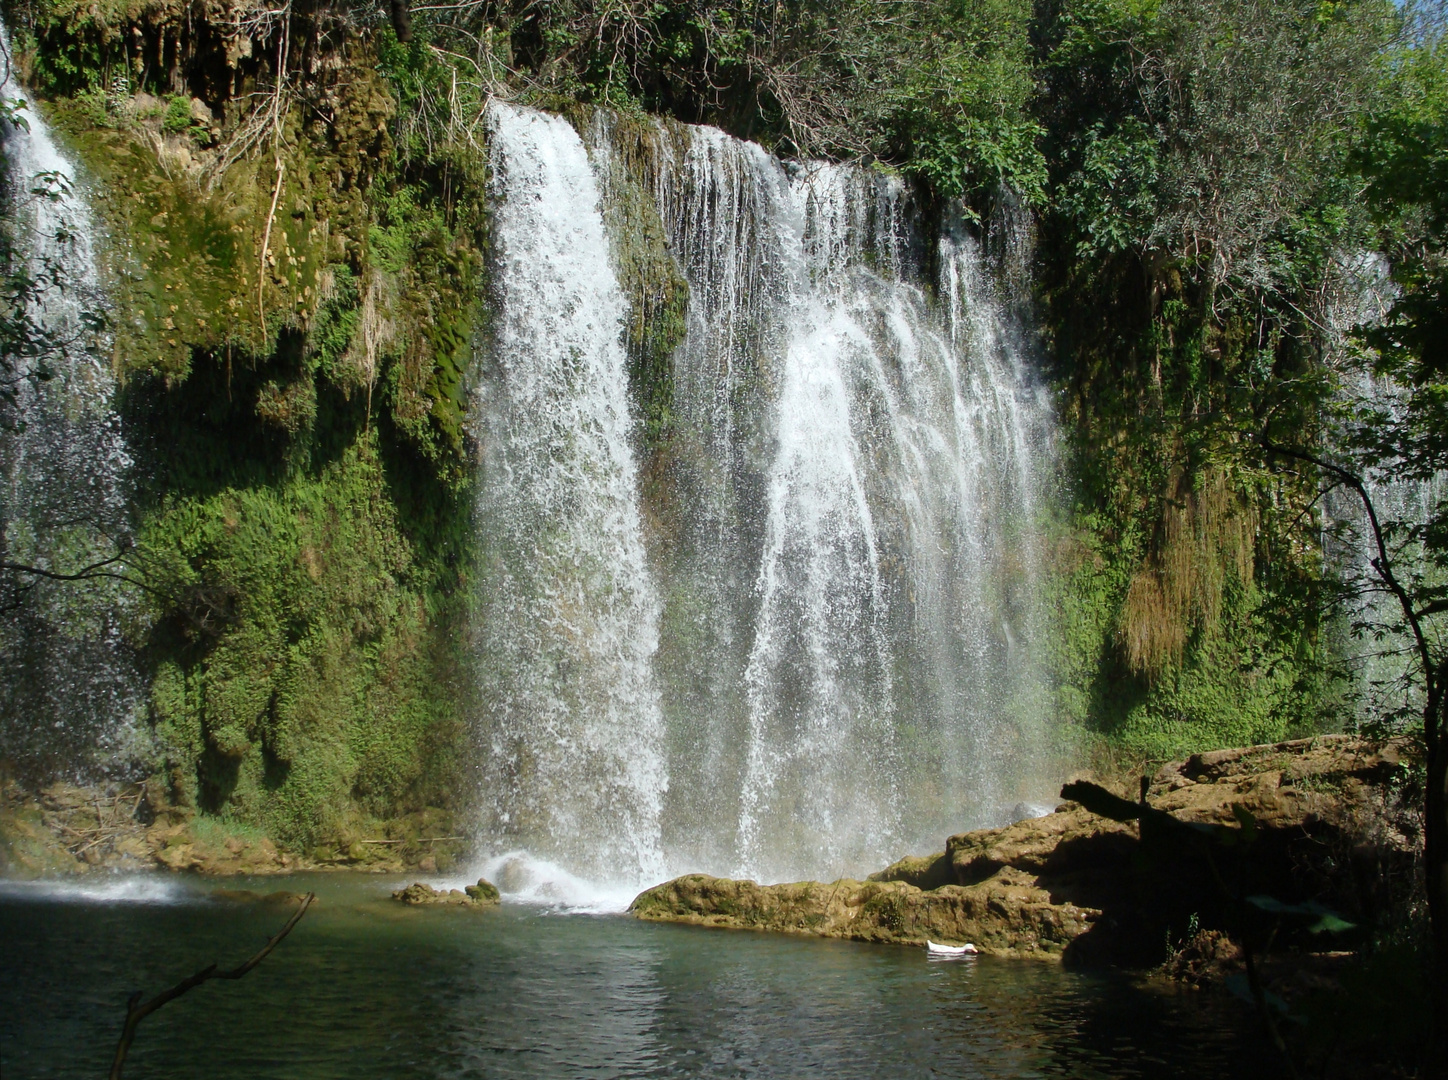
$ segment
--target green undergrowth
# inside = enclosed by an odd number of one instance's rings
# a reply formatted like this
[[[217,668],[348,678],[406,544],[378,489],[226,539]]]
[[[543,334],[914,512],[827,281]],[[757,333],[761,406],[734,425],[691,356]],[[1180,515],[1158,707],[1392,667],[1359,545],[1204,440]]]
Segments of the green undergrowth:
[[[1077,512],[1074,529],[1062,530],[1051,548],[1053,572],[1047,576],[1045,606],[1052,614],[1045,665],[1051,677],[1053,712],[1063,733],[1077,733],[1090,755],[1110,761],[1169,761],[1210,749],[1274,742],[1341,728],[1350,714],[1345,701],[1348,688],[1314,588],[1298,574],[1275,578],[1272,567],[1259,564],[1247,581],[1228,574],[1214,613],[1188,615],[1180,651],[1151,670],[1132,670],[1123,641],[1131,614],[1128,600],[1133,581],[1149,556],[1146,543],[1128,544],[1097,515]]]

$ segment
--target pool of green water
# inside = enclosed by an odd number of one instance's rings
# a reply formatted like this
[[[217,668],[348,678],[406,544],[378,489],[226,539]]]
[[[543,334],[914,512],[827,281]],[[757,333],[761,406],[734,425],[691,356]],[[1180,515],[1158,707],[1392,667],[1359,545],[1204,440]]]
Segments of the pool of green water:
[[[130,992],[154,993],[213,961],[229,967],[248,957],[287,918],[287,907],[215,898],[216,888],[316,890],[319,901],[270,957],[241,981],[207,983],[143,1022],[125,1074],[134,1080],[517,1077],[1010,1077],[1274,1077],[1281,1074],[1244,1008],[1236,1000],[1108,975],[1073,972],[1051,963],[975,958],[933,962],[919,949],[642,923],[623,915],[566,914],[517,904],[486,910],[404,908],[387,897],[396,882],[346,874],[244,882],[155,878],[73,886],[0,883],[0,1075],[6,1079],[105,1077]]]

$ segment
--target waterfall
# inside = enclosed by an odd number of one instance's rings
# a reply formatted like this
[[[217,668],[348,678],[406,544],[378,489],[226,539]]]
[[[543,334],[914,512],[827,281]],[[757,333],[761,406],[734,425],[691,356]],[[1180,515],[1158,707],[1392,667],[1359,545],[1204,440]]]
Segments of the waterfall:
[[[477,400],[477,438],[483,450],[478,513],[486,584],[480,615],[480,672],[488,742],[489,835],[596,879],[643,880],[660,876],[659,808],[667,787],[661,714],[650,662],[657,648],[659,605],[644,551],[622,336],[626,304],[610,266],[597,183],[581,139],[563,119],[495,103],[489,113],[495,322]]]
[[[1414,672],[1413,647],[1406,630],[1380,635],[1378,630],[1403,624],[1400,605],[1378,578],[1372,564],[1379,554],[1367,515],[1358,494],[1340,486],[1329,491],[1324,500],[1322,546],[1327,560],[1351,593],[1343,621],[1342,645],[1353,683],[1353,707],[1357,721],[1373,723],[1385,717],[1419,713],[1422,707],[1421,692]],[[1380,322],[1397,297],[1386,259],[1374,252],[1338,259],[1336,297],[1328,312],[1328,353],[1341,378],[1339,401],[1351,409],[1396,416],[1404,406],[1405,388],[1370,371],[1354,351],[1350,337],[1358,328]],[[1365,488],[1384,527],[1400,573],[1409,565],[1423,570],[1420,547],[1403,541],[1404,531],[1429,521],[1448,494],[1448,475],[1440,473],[1426,480],[1403,479],[1394,463],[1385,463],[1364,476]],[[1351,641],[1353,625],[1366,631]]]
[[[996,822],[1004,804],[1028,794],[1029,742],[1039,736],[1041,682],[1027,647],[1039,564],[1034,516],[1051,450],[1050,406],[1029,371],[977,245],[958,222],[948,222],[932,247],[921,214],[901,180],[852,166],[789,165],[711,128],[682,128],[661,139],[652,182],[671,243],[691,288],[687,336],[674,355],[676,433],[669,463],[683,523],[661,573],[666,588],[661,687],[673,740],[664,839],[675,866],[704,866],[773,879],[864,871],[906,849],[935,847],[946,832]]]
[[[8,68],[9,34],[0,26],[7,71],[0,94],[24,102],[27,127],[4,125],[3,137],[10,240],[16,259],[38,286],[28,307],[35,349],[10,356],[7,380],[15,395],[0,425],[0,555],[5,560],[65,574],[112,557],[128,535],[127,475],[131,463],[113,400],[116,382],[104,358],[106,344],[92,317],[104,308],[95,256],[96,230],[76,168],[56,145],[46,124]],[[134,598],[113,578],[70,583],[6,573],[0,609],[0,756],[39,774],[81,775],[124,763],[142,690],[134,657],[121,632]]]
[[[1041,556],[1035,539],[1053,455],[1051,413],[980,245],[959,220],[933,228],[901,179],[851,165],[788,164],[714,129],[657,122],[629,157],[690,291],[684,337],[673,353],[672,430],[649,467],[667,480],[640,497],[638,417],[631,415],[622,338],[626,300],[610,265],[604,224],[619,160],[617,122],[600,113],[582,138],[562,119],[496,105],[491,118],[496,320],[477,394],[482,452],[480,544],[485,557],[480,657],[493,812],[484,834],[495,852],[512,844],[557,860],[569,871],[637,880],[693,870],[775,879],[863,873],[908,850],[937,850],[947,833],[999,822],[1012,803],[1034,796],[1034,754],[1044,729],[1043,684],[1031,645]]]

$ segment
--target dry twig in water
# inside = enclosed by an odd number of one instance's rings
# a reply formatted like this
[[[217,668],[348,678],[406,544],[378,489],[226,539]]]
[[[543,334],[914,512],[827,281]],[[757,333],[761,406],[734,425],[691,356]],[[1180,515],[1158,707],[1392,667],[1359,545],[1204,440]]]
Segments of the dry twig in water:
[[[273,936],[259,952],[237,968],[219,972],[216,964],[212,964],[145,1002],[141,1002],[141,991],[134,993],[128,1001],[126,1019],[109,1075],[111,1080],[120,1080],[124,1063],[140,1021],[164,1005],[211,979],[239,980],[258,965],[291,931],[315,899],[315,893],[308,892],[302,899],[298,909],[277,934]]]

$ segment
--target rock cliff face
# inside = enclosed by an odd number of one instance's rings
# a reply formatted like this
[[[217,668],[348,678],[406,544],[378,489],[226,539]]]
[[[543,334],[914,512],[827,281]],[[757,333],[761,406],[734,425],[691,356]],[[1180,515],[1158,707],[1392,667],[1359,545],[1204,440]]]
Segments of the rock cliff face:
[[[1403,741],[1377,742],[1331,736],[1202,754],[1161,767],[1146,792],[1151,805],[1190,823],[1240,828],[1244,810],[1255,823],[1256,837],[1209,859],[1199,850],[1143,853],[1135,827],[1098,817],[1072,802],[1043,817],[950,837],[942,854],[904,859],[862,881],[806,882],[766,886],[699,875],[681,877],[640,894],[630,909],[644,919],[899,943],[972,942],[985,953],[1148,965],[1162,961],[1163,943],[1192,923],[1208,929],[1227,920],[1218,877],[1246,895],[1259,892],[1289,900],[1317,899],[1365,922],[1382,903],[1381,884],[1411,865],[1422,842],[1411,814],[1398,809],[1403,786],[1411,782],[1410,747]]]

